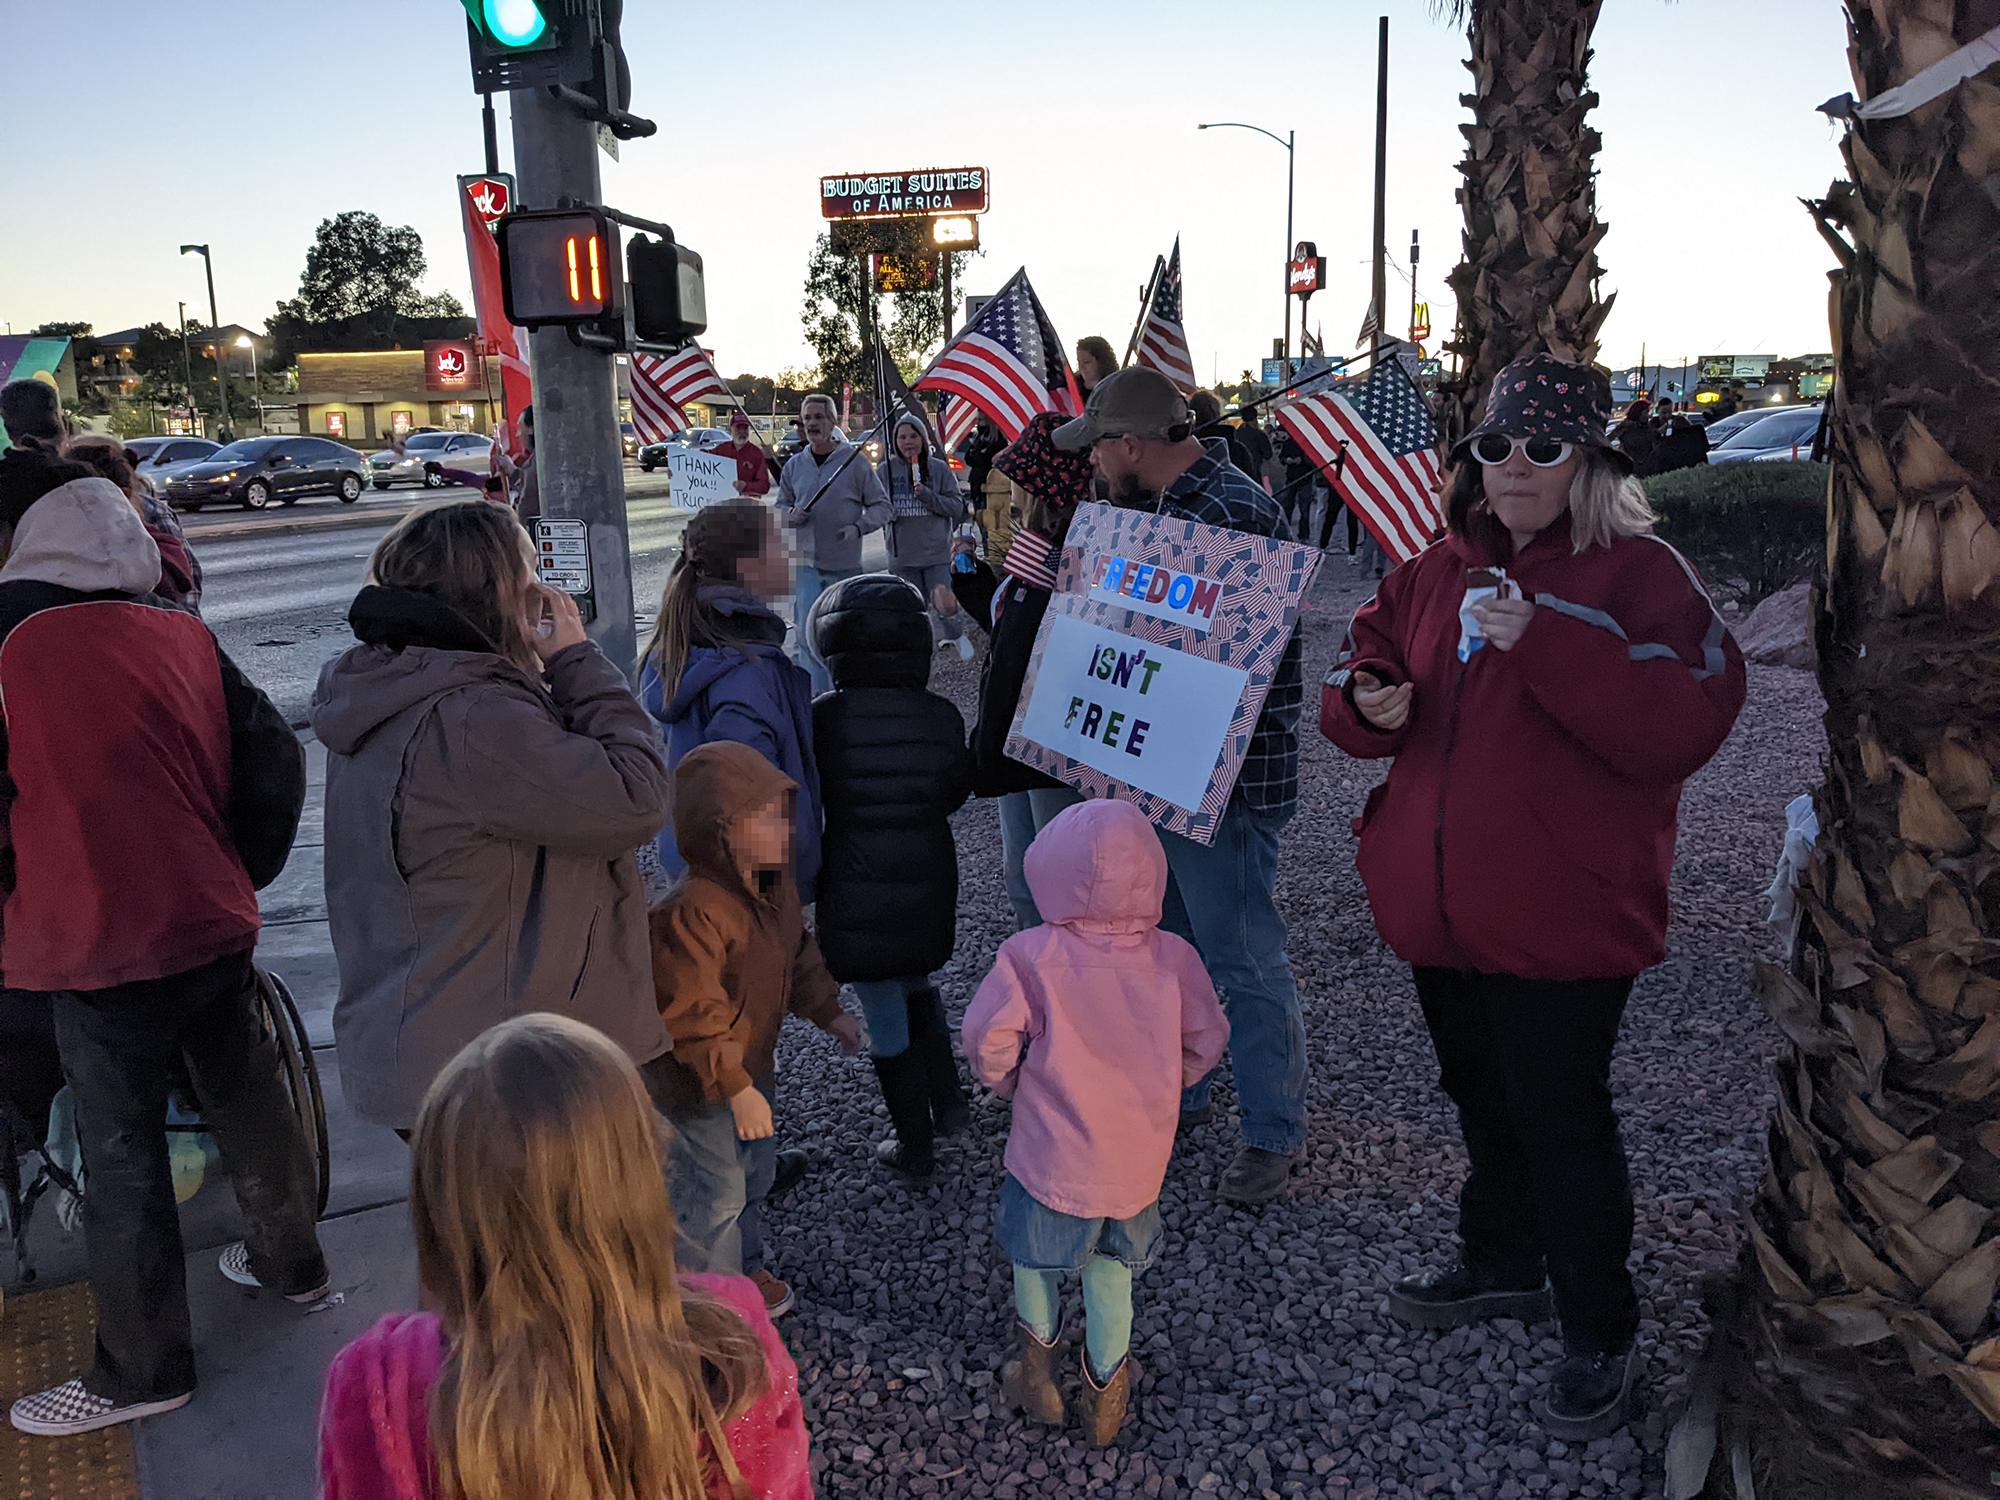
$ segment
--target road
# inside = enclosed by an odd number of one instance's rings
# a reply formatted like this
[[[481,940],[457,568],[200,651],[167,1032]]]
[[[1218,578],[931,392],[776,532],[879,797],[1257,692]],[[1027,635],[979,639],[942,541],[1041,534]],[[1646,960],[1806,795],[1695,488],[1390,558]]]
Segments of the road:
[[[322,664],[354,643],[345,612],[365,578],[368,557],[383,534],[413,503],[476,494],[471,490],[397,491],[363,500],[354,510],[313,503],[250,517],[235,511],[187,518],[187,533],[205,572],[202,613],[229,655],[295,724],[302,724]],[[662,493],[663,480],[628,472],[628,519],[634,568],[634,595],[641,624],[641,644],[650,627],[689,512],[672,508]],[[864,550],[864,565],[877,568],[887,565],[880,537],[875,535]],[[331,520],[339,529],[289,531]]]

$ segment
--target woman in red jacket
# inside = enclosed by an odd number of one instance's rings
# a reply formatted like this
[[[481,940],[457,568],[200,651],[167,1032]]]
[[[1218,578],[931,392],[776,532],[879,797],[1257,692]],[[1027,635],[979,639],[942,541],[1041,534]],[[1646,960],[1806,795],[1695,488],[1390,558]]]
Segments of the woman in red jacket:
[[[1496,379],[1482,423],[1457,446],[1449,477],[1449,535],[1392,574],[1359,613],[1322,697],[1321,731],[1352,756],[1395,759],[1358,820],[1359,865],[1381,935],[1410,964],[1447,1093],[1458,1107],[1471,1169],[1461,1194],[1458,1259],[1400,1280],[1389,1292],[1393,1311],[1417,1327],[1453,1327],[1492,1317],[1561,1317],[1566,1352],[1541,1413],[1552,1434],[1580,1440],[1610,1432],[1630,1411],[1638,1302],[1628,1270],[1634,1207],[1608,1079],[1617,1028],[1637,974],[1663,958],[1680,789],[1727,737],[1746,694],[1743,659],[1687,562],[1650,531],[1652,516],[1627,460],[1606,443],[1609,387],[1593,369],[1537,354],[1514,362]]]

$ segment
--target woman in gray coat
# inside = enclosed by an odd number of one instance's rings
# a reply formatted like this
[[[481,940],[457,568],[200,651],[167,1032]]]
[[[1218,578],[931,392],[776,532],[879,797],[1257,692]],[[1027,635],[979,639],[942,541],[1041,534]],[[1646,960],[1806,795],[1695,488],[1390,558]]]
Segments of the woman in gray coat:
[[[935,591],[941,588],[950,597],[950,564],[955,528],[966,520],[969,510],[948,461],[930,451],[926,427],[916,416],[906,413],[895,422],[891,453],[882,459],[877,469],[893,512],[886,532],[892,571],[918,588],[930,609],[934,641],[956,640],[961,656],[969,660],[973,652],[963,613],[939,614]]]
[[[382,539],[348,618],[361,643],[323,667],[310,716],[328,755],[324,883],[341,984],[334,1024],[345,1096],[362,1117],[406,1132],[432,1076],[467,1042],[494,1023],[528,1011],[557,1011],[599,1028],[643,1065],[670,1050],[653,998],[644,895],[633,851],[664,825],[669,787],[654,726],[617,669],[586,639],[575,603],[536,580],[528,536],[507,509],[479,500],[417,510]]]

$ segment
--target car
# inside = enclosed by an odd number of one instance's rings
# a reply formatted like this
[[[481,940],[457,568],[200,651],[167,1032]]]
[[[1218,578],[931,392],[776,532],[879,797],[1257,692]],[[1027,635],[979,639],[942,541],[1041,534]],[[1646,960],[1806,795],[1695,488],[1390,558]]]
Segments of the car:
[[[367,462],[368,476],[375,487],[382,490],[403,483],[440,487],[444,482],[430,465],[477,470],[490,464],[491,440],[478,434],[431,430],[412,433],[405,439],[402,454],[390,448],[371,454]]]
[[[240,440],[222,448],[205,460],[179,467],[169,480],[164,496],[177,511],[196,512],[211,504],[236,504],[252,510],[262,510],[274,500],[287,504],[312,494],[334,494],[344,503],[355,503],[364,491],[366,462],[355,450],[327,439],[308,436],[281,436]]]
[[[1789,459],[1808,457],[1823,415],[1820,406],[1799,406],[1776,411],[1739,429],[1710,451],[1707,459],[1710,464],[1730,463],[1768,457]]]
[[[635,425],[630,422],[620,422],[621,453],[624,458],[633,459],[638,456],[639,442]]]
[[[1712,448],[1717,447],[1745,428],[1770,416],[1786,411],[1799,409],[1796,405],[1748,406],[1725,417],[1713,419],[1708,423],[1707,432]]]
[[[125,448],[138,455],[137,475],[160,488],[162,471],[170,467],[199,461],[213,455],[222,445],[212,440],[190,437],[157,436],[136,438],[127,442]]]
[[[675,447],[692,448],[696,451],[706,452],[731,441],[730,434],[725,429],[706,427],[687,429],[671,436],[663,442],[643,445],[636,455],[643,471],[650,472],[667,463],[669,451]]]

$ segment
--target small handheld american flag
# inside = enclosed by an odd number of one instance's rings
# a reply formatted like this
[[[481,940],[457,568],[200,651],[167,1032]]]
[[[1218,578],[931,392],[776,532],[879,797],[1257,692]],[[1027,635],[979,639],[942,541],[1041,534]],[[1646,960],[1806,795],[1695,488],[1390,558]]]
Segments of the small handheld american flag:
[[[1437,482],[1441,468],[1436,428],[1421,393],[1396,359],[1383,359],[1364,378],[1339,382],[1330,389],[1277,407],[1277,419],[1336,486],[1386,554],[1400,564],[1424,549],[1445,527],[1445,513]]]
[[[1010,441],[1017,439],[1031,417],[1044,411],[1075,415],[1080,406],[1066,351],[1029,283],[1023,267],[945,347],[916,384],[918,389],[936,390],[964,400],[990,417]]]

